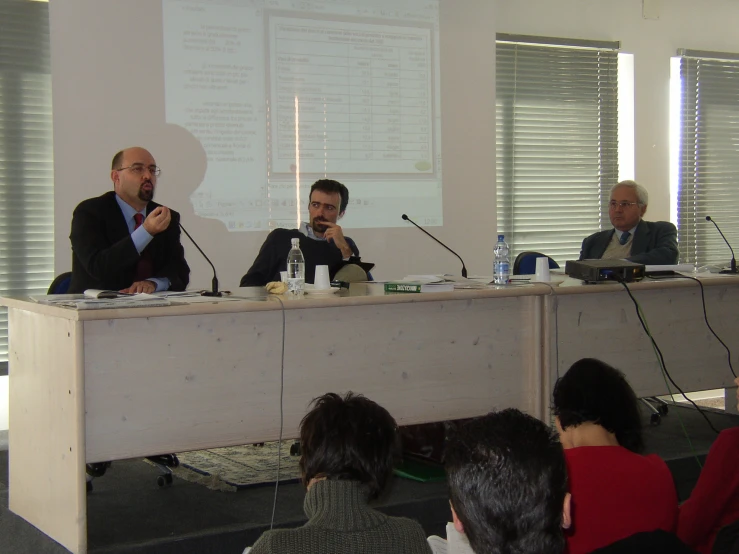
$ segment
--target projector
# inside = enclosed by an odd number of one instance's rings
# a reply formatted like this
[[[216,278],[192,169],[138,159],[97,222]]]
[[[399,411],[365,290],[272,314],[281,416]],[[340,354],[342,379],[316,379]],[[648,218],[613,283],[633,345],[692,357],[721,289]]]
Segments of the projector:
[[[608,259],[610,260],[596,260],[566,261],[565,272],[568,276],[590,283],[609,281],[616,281],[631,282],[641,280],[645,275],[645,265],[622,260]]]

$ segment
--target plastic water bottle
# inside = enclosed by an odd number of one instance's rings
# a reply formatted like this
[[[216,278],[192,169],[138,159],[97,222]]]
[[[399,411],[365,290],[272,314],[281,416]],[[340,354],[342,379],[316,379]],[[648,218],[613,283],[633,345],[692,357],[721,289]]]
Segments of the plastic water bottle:
[[[305,288],[305,259],[299,247],[299,238],[291,238],[291,246],[287,259],[287,274],[288,294],[294,296],[303,296]]]
[[[509,245],[505,242],[503,234],[498,234],[498,241],[495,246],[494,253],[494,283],[500,285],[507,284],[510,277]]]

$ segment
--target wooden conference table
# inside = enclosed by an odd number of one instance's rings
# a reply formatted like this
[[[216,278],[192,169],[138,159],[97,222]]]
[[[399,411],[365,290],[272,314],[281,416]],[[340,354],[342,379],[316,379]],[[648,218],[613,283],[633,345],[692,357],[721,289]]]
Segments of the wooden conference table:
[[[621,285],[584,285],[570,279],[561,284],[535,284],[438,293],[385,295],[380,284],[357,284],[335,295],[279,301],[256,289],[236,289],[235,299],[146,308],[75,310],[37,303],[25,297],[3,298],[0,303],[8,307],[10,396],[9,469],[9,508],[73,552],[87,551],[85,463],[275,440],[280,433],[280,391],[283,386],[284,437],[294,437],[310,400],[328,391],[359,391],[387,408],[401,425],[482,415],[495,408],[516,407],[544,419],[548,418],[549,397],[555,378],[580,357],[598,357],[624,370],[639,396],[667,393],[654,352],[638,322],[634,307]],[[686,391],[732,386],[725,351],[705,327],[698,285],[690,280],[631,284],[672,376]],[[703,278],[710,324],[734,352],[739,348],[739,277]]]

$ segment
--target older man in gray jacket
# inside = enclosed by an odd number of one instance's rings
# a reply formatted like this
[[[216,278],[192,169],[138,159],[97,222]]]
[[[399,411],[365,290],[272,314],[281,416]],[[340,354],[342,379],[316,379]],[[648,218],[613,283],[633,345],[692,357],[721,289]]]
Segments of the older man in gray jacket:
[[[647,265],[669,265],[678,263],[677,229],[671,222],[649,222],[642,219],[647,209],[648,201],[648,193],[645,188],[633,181],[628,180],[619,182],[611,190],[609,209],[610,220],[614,228],[595,233],[584,240],[581,249],[580,260],[591,259],[626,259],[630,261]]]

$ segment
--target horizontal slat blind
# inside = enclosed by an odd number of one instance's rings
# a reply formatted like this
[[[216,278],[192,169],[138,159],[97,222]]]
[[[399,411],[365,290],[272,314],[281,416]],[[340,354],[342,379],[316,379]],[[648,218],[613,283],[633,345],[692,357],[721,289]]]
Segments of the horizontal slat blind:
[[[51,90],[49,45],[48,3],[23,0],[0,0],[0,295],[45,293],[53,277],[53,180]],[[8,352],[7,331],[7,313],[4,308],[0,314],[0,365],[7,369]]]
[[[732,254],[711,222],[704,220],[708,214],[716,221],[733,247],[739,245],[739,60],[721,59],[721,53],[708,57],[681,56],[681,123],[678,204],[678,219],[681,262],[727,266]],[[729,59],[737,54],[726,54]]]
[[[497,208],[498,231],[505,233],[513,255],[529,250],[542,252],[555,258],[560,264],[569,259],[578,259],[582,239],[609,224],[607,205],[610,188],[618,179],[618,155],[617,98],[618,54],[613,47],[576,47],[552,45],[556,39],[542,38],[543,44],[498,41],[496,48]]]

